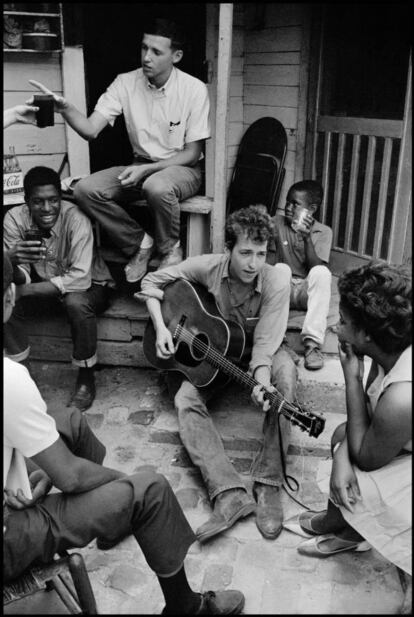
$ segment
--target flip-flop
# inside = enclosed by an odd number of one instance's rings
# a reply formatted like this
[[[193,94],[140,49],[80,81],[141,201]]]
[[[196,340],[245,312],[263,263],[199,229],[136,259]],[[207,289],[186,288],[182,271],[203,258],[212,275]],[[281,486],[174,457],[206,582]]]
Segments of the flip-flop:
[[[318,532],[312,529],[311,521],[314,515],[326,511],[313,511],[309,510],[293,517],[289,519],[283,523],[283,528],[296,534],[306,538],[311,538],[315,536],[321,536],[320,532]]]
[[[323,558],[343,552],[347,551],[360,552],[371,550],[371,546],[366,540],[358,542],[345,540],[333,534],[327,534],[314,537],[300,544],[297,548],[299,553],[307,556]],[[321,548],[324,543],[331,541],[331,540],[335,540],[336,544],[336,548],[329,550],[322,550]]]

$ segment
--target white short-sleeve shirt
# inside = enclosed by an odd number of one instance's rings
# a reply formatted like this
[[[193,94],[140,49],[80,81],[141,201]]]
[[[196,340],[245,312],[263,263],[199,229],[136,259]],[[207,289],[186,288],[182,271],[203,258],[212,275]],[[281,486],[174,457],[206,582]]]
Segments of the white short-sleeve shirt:
[[[140,69],[118,75],[98,100],[95,108],[112,126],[117,116],[123,113],[127,130],[134,156],[149,158],[153,161],[167,159],[183,149],[185,144],[210,138],[209,113],[209,99],[206,85],[198,79],[174,67],[164,87],[158,89],[151,84]]]
[[[4,382],[4,411],[3,486],[16,492],[20,487],[27,497],[31,498],[30,486],[24,457],[29,458],[43,451],[57,441],[59,436],[54,419],[48,414],[46,405],[28,371],[24,366],[8,358],[3,358]]]

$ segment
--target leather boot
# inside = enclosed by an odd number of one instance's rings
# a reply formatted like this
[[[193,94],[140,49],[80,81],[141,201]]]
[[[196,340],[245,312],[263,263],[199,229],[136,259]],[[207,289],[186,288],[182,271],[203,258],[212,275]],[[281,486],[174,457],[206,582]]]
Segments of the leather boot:
[[[283,510],[281,500],[281,487],[277,487],[263,484],[255,483],[253,489],[253,493],[257,501],[256,520],[257,527],[262,535],[268,539],[275,539],[280,533],[282,529],[283,519]]]
[[[94,400],[96,392],[93,368],[80,368],[78,374],[75,391],[68,405],[69,406],[73,405],[83,412],[90,408]]]
[[[208,540],[214,536],[230,528],[238,520],[250,514],[256,509],[256,505],[254,501],[247,493],[244,489],[238,488],[224,491],[216,496],[212,516],[202,525],[197,529],[196,534],[198,541],[202,543]]]

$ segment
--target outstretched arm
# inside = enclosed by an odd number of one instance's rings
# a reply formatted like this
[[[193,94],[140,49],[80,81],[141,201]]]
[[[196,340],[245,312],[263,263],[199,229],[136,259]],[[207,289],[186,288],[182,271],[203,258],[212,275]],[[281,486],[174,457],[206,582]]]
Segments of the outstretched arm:
[[[10,126],[15,123],[36,124],[36,112],[40,109],[36,106],[25,104],[21,104],[8,109],[4,110],[4,128]]]
[[[66,99],[55,94],[49,89],[41,83],[34,80],[29,80],[30,83],[43,93],[52,95],[55,103],[55,111],[61,114],[66,121],[80,136],[89,141],[96,138],[108,122],[99,112],[94,111],[88,118],[82,113],[72,104]],[[30,99],[27,103],[32,103],[34,99]]]

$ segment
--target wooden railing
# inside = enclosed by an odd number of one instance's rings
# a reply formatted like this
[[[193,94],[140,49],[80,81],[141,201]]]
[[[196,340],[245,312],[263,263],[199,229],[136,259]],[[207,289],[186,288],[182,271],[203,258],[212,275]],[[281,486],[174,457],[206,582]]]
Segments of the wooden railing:
[[[322,116],[318,120],[315,168],[315,177],[321,181],[325,194],[320,214],[320,220],[333,228],[333,249],[366,258],[387,259],[389,251],[390,232],[395,214],[394,202],[399,155],[403,128],[403,122],[394,120],[380,120],[344,117]]]

